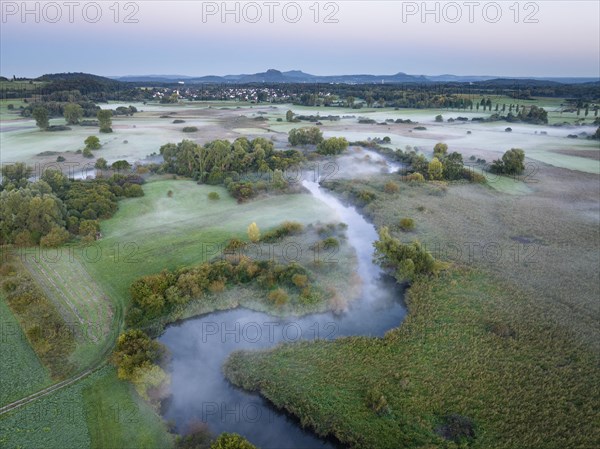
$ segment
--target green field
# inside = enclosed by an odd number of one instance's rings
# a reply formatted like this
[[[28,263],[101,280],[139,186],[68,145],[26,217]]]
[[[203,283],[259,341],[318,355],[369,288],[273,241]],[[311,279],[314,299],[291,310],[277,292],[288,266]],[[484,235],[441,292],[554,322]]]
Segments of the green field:
[[[171,439],[160,417],[142,401],[138,402],[130,384],[117,380],[114,368],[105,367],[82,380],[53,394],[40,399],[0,418],[0,447],[39,449],[148,448],[170,448],[172,444]]]
[[[51,377],[29,344],[18,322],[5,302],[4,298],[0,294],[0,314],[3,318],[0,322],[0,358],[2,365],[0,372],[0,406],[7,404],[39,390],[51,384]]]
[[[234,237],[246,238],[246,228],[255,221],[263,232],[287,220],[298,221],[306,224],[319,220],[326,222],[331,220],[331,210],[307,194],[284,195],[258,199],[246,204],[238,204],[222,187],[199,185],[192,181],[176,180],[149,182],[144,187],[145,197],[123,200],[114,217],[101,223],[102,238],[93,245],[99,258],[78,256],[87,270],[113,300],[123,305],[127,304],[130,284],[136,279],[144,275],[156,273],[164,269],[171,269],[200,263],[217,254],[219,246]],[[217,201],[210,201],[207,196],[210,191],[218,192],[221,198]],[[167,197],[168,190],[173,192],[172,198]]]

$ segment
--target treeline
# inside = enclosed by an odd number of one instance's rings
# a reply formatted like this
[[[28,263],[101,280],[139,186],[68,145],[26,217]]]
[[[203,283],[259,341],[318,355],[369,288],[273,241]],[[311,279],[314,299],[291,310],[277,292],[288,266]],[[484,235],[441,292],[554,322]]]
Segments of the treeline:
[[[75,338],[74,329],[68,326],[54,305],[44,294],[36,284],[18,259],[8,252],[4,252],[0,266],[1,288],[9,307],[17,318],[22,329],[31,346],[53,378],[57,380],[65,377],[72,372],[75,367],[69,360],[69,356],[75,349]]]
[[[42,110],[47,118],[64,117],[68,124],[78,124],[81,118],[96,118],[101,108],[94,102],[86,98],[79,95],[71,95],[71,92],[59,92],[59,94],[66,94],[58,96],[64,100],[50,100],[44,99],[41,101],[30,102],[25,106],[20,106],[20,115],[27,118],[32,117],[37,118],[35,111]],[[132,116],[138,109],[131,105],[129,106],[120,106],[115,109],[110,111],[112,115]]]
[[[143,277],[133,283],[130,290],[132,301],[132,305],[127,315],[127,324],[131,327],[144,327],[152,324],[153,320],[181,309],[192,300],[199,299],[211,293],[222,293],[226,288],[236,285],[254,283],[266,291],[269,302],[276,306],[280,307],[290,302],[290,293],[295,293],[300,304],[313,304],[322,299],[322,292],[310,284],[310,276],[308,270],[298,263],[281,264],[267,260],[254,261],[242,256],[232,261],[223,259],[173,271],[164,271],[158,274]]]
[[[41,245],[52,247],[61,245],[74,235],[86,240],[94,240],[99,230],[99,220],[111,217],[117,211],[117,202],[120,198],[143,196],[142,184],[144,179],[134,174],[115,174],[108,178],[100,178],[93,180],[70,180],[61,171],[49,169],[44,171],[38,181],[33,182],[29,180],[33,170],[22,163],[2,167],[2,183],[0,187],[0,244],[14,244],[21,246]]]
[[[244,201],[252,198],[262,191],[273,190],[285,190],[289,185],[283,175],[283,171],[296,166],[305,160],[302,153],[293,149],[279,151],[275,150],[273,142],[263,138],[256,138],[251,141],[244,137],[236,139],[233,143],[226,140],[216,140],[203,145],[198,144],[189,140],[184,140],[177,144],[170,143],[160,147],[160,153],[165,161],[159,169],[167,173],[171,173],[192,178],[200,182],[215,185],[224,184],[231,195],[240,201]],[[265,182],[263,178],[269,178],[271,182]]]

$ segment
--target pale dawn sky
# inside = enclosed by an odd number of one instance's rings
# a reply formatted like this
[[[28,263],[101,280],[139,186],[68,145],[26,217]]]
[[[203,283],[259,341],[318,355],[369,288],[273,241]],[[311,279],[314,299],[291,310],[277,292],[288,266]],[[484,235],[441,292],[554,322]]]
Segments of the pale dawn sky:
[[[410,2],[402,1],[298,1],[214,2],[192,1],[85,1],[26,2],[1,0],[2,20],[0,31],[0,75],[39,76],[45,73],[66,72],[88,72],[106,76],[151,74],[218,75],[260,72],[272,67],[283,71],[295,69],[319,75],[360,73],[383,74],[395,73],[520,76],[600,76],[600,1],[545,1],[527,2],[505,1]]]

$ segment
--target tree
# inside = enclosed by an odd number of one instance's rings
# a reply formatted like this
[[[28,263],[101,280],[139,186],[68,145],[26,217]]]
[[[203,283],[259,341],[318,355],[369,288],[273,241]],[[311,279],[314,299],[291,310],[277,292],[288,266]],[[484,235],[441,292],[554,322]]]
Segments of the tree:
[[[292,146],[301,145],[317,145],[323,141],[323,137],[322,133],[320,129],[316,127],[306,127],[304,128],[295,128],[291,130],[288,134],[288,141]]]
[[[273,171],[272,182],[273,186],[277,189],[282,190],[286,189],[288,187],[288,183],[283,174],[283,170],[277,169]]]
[[[447,156],[444,160],[443,177],[448,180],[457,180],[462,178],[463,170],[463,159],[461,154],[457,152],[453,152]]]
[[[90,136],[85,139],[84,144],[87,146],[85,147],[91,150],[96,150],[100,148],[101,146],[99,138],[95,136]]]
[[[336,155],[341,153],[346,150],[348,146],[348,142],[345,138],[341,137],[333,137],[319,143],[317,146],[317,152],[324,155]]]
[[[291,122],[295,121],[294,120],[294,113],[290,110],[289,109],[286,113],[286,121]]]
[[[42,130],[49,128],[49,123],[48,112],[46,108],[42,106],[35,107],[32,112],[32,115],[36,121],[36,125]]]
[[[85,147],[82,152],[83,157],[88,158],[94,158],[94,156],[91,149],[89,147]]]
[[[115,170],[128,170],[132,167],[131,166],[126,160],[117,160],[119,161],[115,161],[111,166],[112,169]]]
[[[106,110],[102,109],[97,112],[97,116],[99,123],[100,128],[100,132],[107,133],[112,132],[112,110]]]
[[[83,116],[83,108],[79,104],[75,103],[70,103],[64,106],[63,114],[66,120],[67,124],[74,125],[79,123],[79,121]]]
[[[256,223],[254,222],[248,226],[247,233],[250,240],[255,243],[259,241],[260,239],[260,231]]]
[[[69,188],[70,182],[67,176],[62,173],[62,171],[53,169],[47,169],[42,172],[41,180],[45,181],[56,195],[64,199],[64,195]]]
[[[431,161],[428,166],[428,173],[429,179],[434,180],[441,180],[443,177],[443,165],[437,157],[434,157]]]
[[[346,99],[346,103],[347,107],[351,108],[353,107],[355,102],[355,98],[352,96],[347,96]]]
[[[40,245],[43,247],[57,247],[63,244],[68,241],[69,237],[69,232],[65,228],[57,227],[53,227],[49,233],[40,239]]]
[[[521,149],[514,148],[504,153],[502,159],[504,166],[504,174],[520,174],[525,170],[524,162],[525,152]]]
[[[0,193],[0,240],[0,244],[16,242],[19,234],[27,235],[26,240],[37,244],[42,237],[50,233],[53,228],[65,228],[66,209],[64,203],[52,192],[50,186],[42,180],[35,183],[31,183],[19,189],[5,190]]]
[[[437,143],[434,147],[434,157],[438,157],[440,159],[444,158],[447,153],[448,147],[448,145],[444,143]]]
[[[2,186],[6,188],[10,183],[16,187],[25,187],[33,171],[33,169],[22,162],[18,162],[18,163],[6,165],[2,165],[1,174],[2,172]]]
[[[504,153],[501,159],[493,161],[489,169],[490,172],[498,174],[517,175],[523,172],[525,168],[524,163],[525,152],[521,149],[511,149]]]
[[[440,113],[440,115],[438,115],[435,117],[435,121],[438,122],[443,122],[443,117]]]
[[[112,357],[112,361],[117,367],[117,374],[120,379],[131,380],[135,379],[136,370],[145,365],[146,362],[153,364],[160,361],[164,353],[163,349],[159,343],[151,339],[142,331],[138,329],[131,329],[118,336],[116,349]]]
[[[418,276],[435,274],[439,268],[436,266],[436,262],[432,255],[427,251],[417,242],[406,244],[391,236],[387,227],[382,227],[379,232],[379,239],[374,243],[376,262],[382,267],[391,271],[398,282],[412,281]]]
[[[108,165],[106,160],[103,158],[98,158],[95,163],[95,168],[98,169],[102,170],[106,170],[108,169]]]

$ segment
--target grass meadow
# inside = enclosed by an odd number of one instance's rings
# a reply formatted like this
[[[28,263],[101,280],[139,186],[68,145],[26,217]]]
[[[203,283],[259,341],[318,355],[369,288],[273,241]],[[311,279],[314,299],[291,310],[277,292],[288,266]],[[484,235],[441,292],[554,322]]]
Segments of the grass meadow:
[[[5,302],[4,297],[0,296],[0,310],[2,318],[0,322],[0,359],[2,363],[2,369],[0,369],[0,406],[5,405],[37,391],[51,384],[52,380],[47,370],[43,365],[31,347],[17,320]]]

